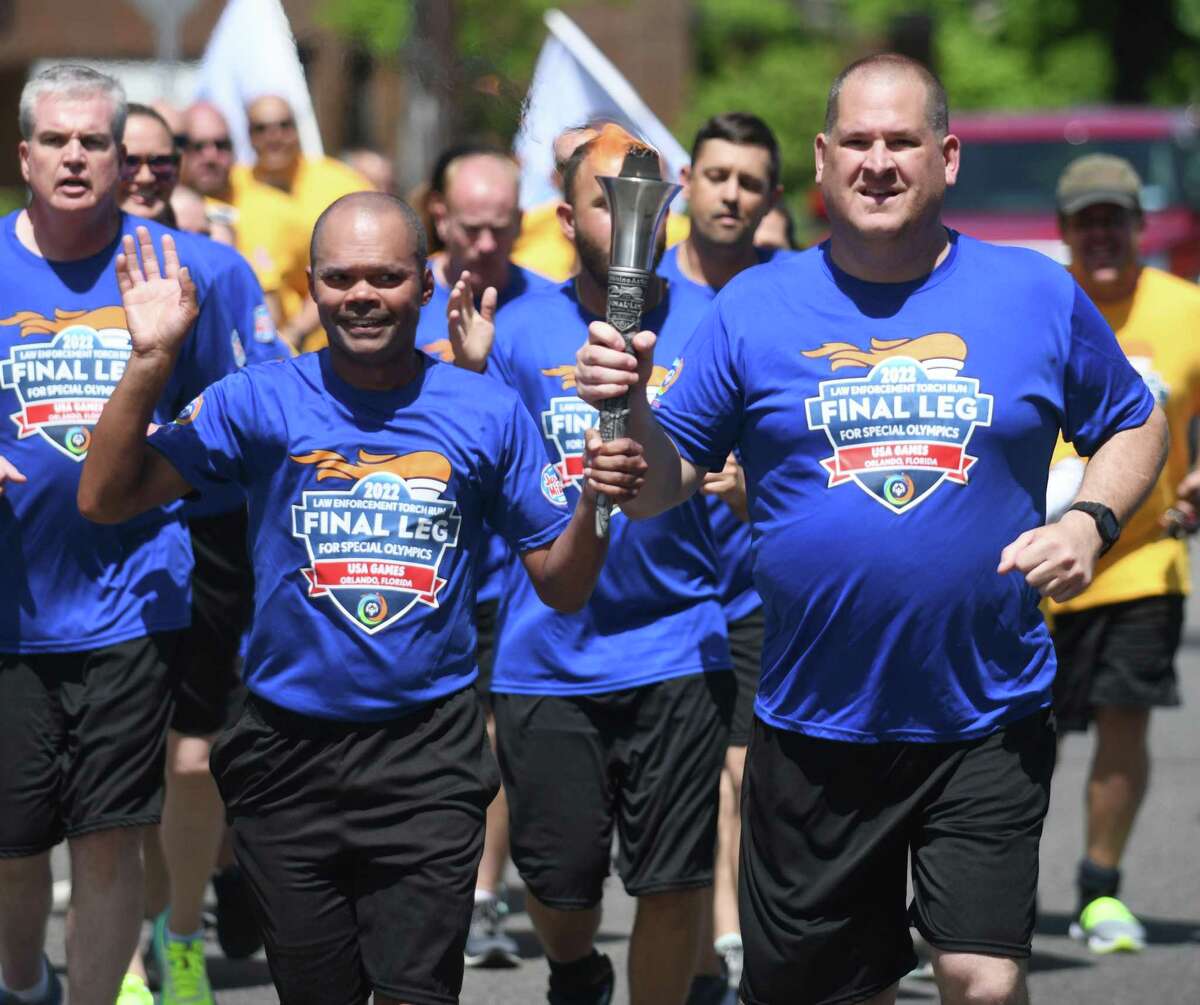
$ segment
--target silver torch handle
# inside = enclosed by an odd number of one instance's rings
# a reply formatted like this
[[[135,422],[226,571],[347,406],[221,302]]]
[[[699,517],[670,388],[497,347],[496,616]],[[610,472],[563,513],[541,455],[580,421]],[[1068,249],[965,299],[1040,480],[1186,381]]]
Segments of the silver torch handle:
[[[606,319],[624,338],[626,352],[633,354],[632,339],[639,329],[646,301],[646,293],[653,274],[643,269],[610,265],[608,276]],[[598,427],[603,441],[608,442],[626,436],[629,411],[629,393],[601,402]],[[611,516],[612,502],[608,496],[599,496],[594,520],[598,537],[608,536]]]

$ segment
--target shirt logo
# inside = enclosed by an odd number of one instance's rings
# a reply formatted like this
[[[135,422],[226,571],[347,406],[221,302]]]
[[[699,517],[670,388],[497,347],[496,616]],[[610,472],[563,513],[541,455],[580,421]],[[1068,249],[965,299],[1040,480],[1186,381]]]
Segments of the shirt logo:
[[[197,418],[203,403],[203,394],[199,394],[183,407],[175,418],[174,423],[178,425],[186,425],[190,424]]]
[[[556,468],[564,483],[578,485],[583,475],[584,447],[584,435],[587,429],[597,425],[599,412],[576,396],[551,397],[548,409],[540,412],[544,437],[556,448],[559,458]],[[541,370],[544,376],[560,380],[562,389],[575,391],[576,385],[574,366],[569,364]],[[670,374],[665,367],[654,365],[647,387],[647,398],[653,404]]]
[[[276,329],[269,310],[265,304],[258,304],[253,311],[254,328],[253,337],[258,343],[273,343],[276,338]]]
[[[38,434],[64,456],[82,462],[90,445],[91,432],[105,404],[122,375],[132,351],[123,308],[112,306],[91,310],[56,310],[53,319],[28,310],[0,320],[0,325],[19,325],[22,339],[37,335],[53,335],[49,341],[12,346],[7,359],[0,359],[0,387],[14,390],[21,409],[9,416],[17,426],[19,440]]]
[[[542,494],[552,505],[566,508],[567,502],[564,485],[555,466],[548,463],[542,470],[540,480]]]
[[[329,598],[340,614],[370,636],[394,623],[418,603],[437,609],[439,592],[448,581],[439,574],[448,549],[457,548],[461,519],[455,501],[442,498],[452,474],[451,462],[441,454],[432,451],[378,455],[359,448],[356,463],[332,450],[317,450],[290,458],[297,463],[315,466],[317,482],[334,479],[353,483],[347,488],[303,492],[301,504],[292,506],[293,536],[305,542],[311,564],[299,570],[308,583],[309,598]]]
[[[237,366],[241,368],[245,366],[247,361],[246,353],[238,331],[234,328],[231,334],[231,348],[234,360]]]
[[[829,473],[828,488],[851,481],[891,512],[902,513],[924,500],[945,481],[966,485],[969,470],[978,459],[965,453],[975,427],[991,425],[993,396],[979,393],[979,380],[959,376],[967,355],[966,343],[954,333],[932,333],[914,339],[874,340],[867,351],[845,342],[831,342],[801,354],[808,358],[827,357],[833,371],[848,367],[869,368],[868,375],[820,381],[818,396],[806,399],[806,414],[809,430],[823,430],[835,452],[820,463]]]

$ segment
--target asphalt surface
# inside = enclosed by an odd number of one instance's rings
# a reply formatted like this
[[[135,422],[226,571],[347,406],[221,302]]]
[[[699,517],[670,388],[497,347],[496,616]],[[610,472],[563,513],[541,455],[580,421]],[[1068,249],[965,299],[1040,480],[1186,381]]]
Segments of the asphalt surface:
[[[1090,739],[1074,735],[1065,739],[1042,848],[1040,891],[1040,920],[1035,938],[1030,981],[1033,1001],[1058,1005],[1147,1005],[1200,1002],[1200,784],[1200,727],[1200,600],[1189,601],[1187,633],[1179,664],[1185,708],[1156,713],[1151,737],[1154,762],[1152,786],[1125,860],[1123,897],[1147,927],[1150,945],[1140,956],[1094,957],[1066,935],[1074,900],[1073,879],[1082,843],[1082,791],[1090,754]],[[509,898],[514,908],[507,926],[520,945],[524,963],[512,970],[467,971],[461,1000],[466,1005],[529,1005],[544,1001],[548,969],[526,915],[521,910],[521,888],[514,874]],[[209,965],[219,1005],[265,1005],[278,1002],[263,956],[234,964],[224,959],[210,938]],[[608,881],[600,945],[623,975],[634,906],[615,880]],[[56,912],[51,923],[48,950],[51,961],[63,971],[63,916]],[[932,984],[914,982],[902,985],[900,1002],[938,1001]],[[55,862],[56,879],[68,876],[66,858],[60,849]],[[628,997],[622,975],[613,1005],[627,1005]]]

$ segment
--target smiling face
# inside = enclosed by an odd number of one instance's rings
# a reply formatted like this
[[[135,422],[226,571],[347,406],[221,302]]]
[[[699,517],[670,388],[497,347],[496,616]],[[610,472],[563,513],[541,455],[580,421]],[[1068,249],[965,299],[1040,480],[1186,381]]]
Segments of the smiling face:
[[[29,140],[20,142],[18,149],[22,175],[31,190],[34,202],[56,212],[92,212],[111,204],[116,200],[121,161],[121,147],[112,134],[113,101],[102,93],[44,93],[34,105],[34,126]]]
[[[952,134],[939,139],[929,120],[926,85],[917,75],[901,70],[864,70],[846,79],[837,100],[837,117],[831,132],[818,134],[815,144],[817,170],[816,177],[833,228],[855,233],[860,239],[891,239],[937,221],[947,187],[955,182],[959,161],[959,142]]]
[[[751,243],[758,224],[775,203],[777,193],[771,182],[771,153],[765,147],[749,144],[738,144],[714,137],[702,143],[686,175],[687,189],[686,193],[693,230],[711,244],[735,245]]]
[[[160,122],[146,115],[131,114],[127,120],[124,140],[126,159],[122,174],[121,195],[121,208],[127,213],[149,219],[162,219],[179,179],[179,155],[175,149],[172,135]]]
[[[1138,271],[1138,242],[1142,226],[1142,218],[1139,214],[1113,203],[1097,203],[1065,217],[1061,222],[1062,237],[1070,252],[1070,266],[1093,298],[1107,299],[1106,292],[1113,291],[1113,297],[1124,295],[1130,279]]]
[[[284,99],[274,96],[266,96],[253,101],[247,108],[247,115],[250,140],[257,157],[256,166],[265,172],[275,174],[290,171],[298,161],[301,153],[299,135],[292,109]]]
[[[431,275],[418,259],[416,238],[401,213],[350,203],[334,211],[323,223],[313,259],[310,282],[313,296],[332,351],[356,365],[392,363],[413,351],[420,308],[429,301],[433,288]]]

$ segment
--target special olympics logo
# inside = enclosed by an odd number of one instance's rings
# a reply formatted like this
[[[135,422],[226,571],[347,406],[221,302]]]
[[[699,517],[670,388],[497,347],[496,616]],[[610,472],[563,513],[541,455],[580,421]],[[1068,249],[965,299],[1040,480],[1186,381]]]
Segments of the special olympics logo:
[[[81,456],[87,453],[91,439],[91,432],[84,426],[73,426],[67,430],[64,436],[64,444],[67,450],[74,456]]]
[[[358,603],[356,614],[359,620],[365,625],[372,627],[380,624],[388,618],[388,607],[385,597],[378,593],[370,593],[363,596]]]
[[[887,478],[883,487],[883,495],[887,502],[898,508],[902,508],[912,500],[915,492],[914,480],[908,474],[896,474]]]

